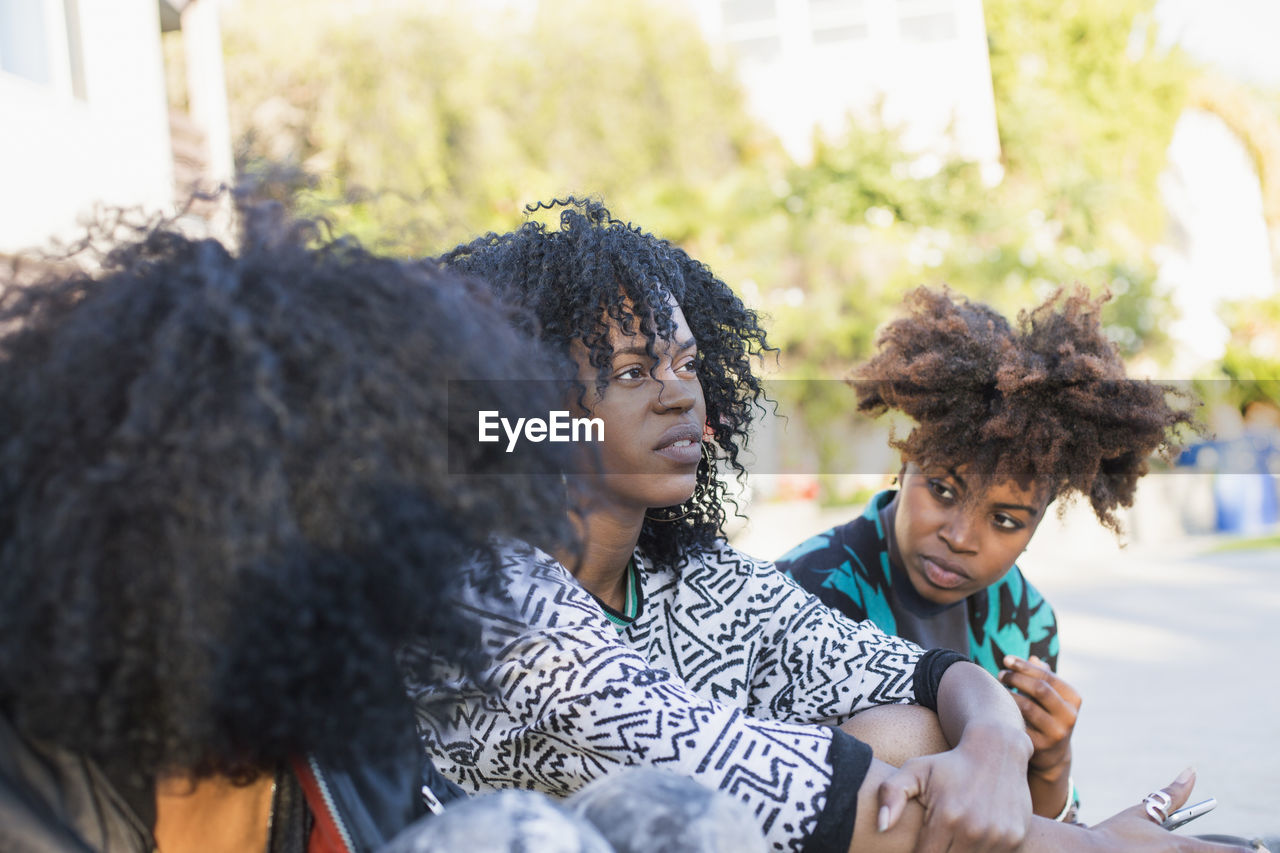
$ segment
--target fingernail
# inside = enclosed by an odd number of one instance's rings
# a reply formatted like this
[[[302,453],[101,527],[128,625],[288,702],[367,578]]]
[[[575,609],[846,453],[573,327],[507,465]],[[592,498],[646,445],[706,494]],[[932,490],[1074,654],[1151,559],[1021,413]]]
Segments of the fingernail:
[[[890,815],[889,808],[887,805],[881,807],[878,814],[877,828],[879,832],[885,832],[888,828]]]
[[[1018,659],[1011,655],[1006,655],[1003,660],[1004,666],[1011,668],[1015,665]]]
[[[1040,663],[1041,659],[1037,656],[1033,655],[1028,659],[1032,662],[1036,663]]]
[[[1189,781],[1194,775],[1194,768],[1189,767],[1184,769],[1175,780],[1175,784],[1184,784]]]

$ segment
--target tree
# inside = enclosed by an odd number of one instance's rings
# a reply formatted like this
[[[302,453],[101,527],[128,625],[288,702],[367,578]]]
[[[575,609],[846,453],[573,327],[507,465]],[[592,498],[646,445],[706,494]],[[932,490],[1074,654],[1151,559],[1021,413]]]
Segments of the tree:
[[[1032,306],[1058,285],[1078,281],[1116,294],[1104,317],[1113,338],[1129,353],[1159,354],[1168,301],[1156,291],[1151,248],[1163,237],[1164,221],[1156,182],[1194,71],[1177,51],[1158,52],[1141,24],[1151,0],[985,0],[991,64],[1005,175],[998,187],[986,186],[976,165],[955,161],[927,170],[888,127],[868,116],[851,117],[846,133],[817,140],[813,162],[796,165],[747,113],[731,69],[717,65],[684,5],[673,0],[618,3],[561,0],[514,6],[501,18],[452,3],[380,3],[375,13],[356,0],[275,0],[227,11],[227,73],[242,170],[287,164],[302,177],[297,204],[373,244],[412,255],[432,254],[486,230],[514,228],[528,202],[574,193],[601,194],[616,214],[685,245],[766,314],[785,377],[832,381],[872,350],[875,328],[894,312],[904,291],[921,283],[944,283],[1009,313]],[[840,431],[824,428],[846,416],[851,393],[835,381],[790,385],[783,408],[829,442],[817,451],[822,465],[842,466]]]
[[[453,7],[412,4],[367,10],[356,4],[281,0],[264,7],[245,7],[227,21],[227,70],[242,171],[287,163],[312,176],[303,204],[372,243],[414,254],[432,253],[488,229],[513,227],[525,203],[573,193],[601,194],[616,211],[676,240],[688,239],[700,230],[722,181],[770,150],[771,142],[748,120],[732,75],[714,67],[696,25],[679,7],[667,4],[540,3],[532,15],[483,16]],[[280,40],[299,21],[305,33]]]

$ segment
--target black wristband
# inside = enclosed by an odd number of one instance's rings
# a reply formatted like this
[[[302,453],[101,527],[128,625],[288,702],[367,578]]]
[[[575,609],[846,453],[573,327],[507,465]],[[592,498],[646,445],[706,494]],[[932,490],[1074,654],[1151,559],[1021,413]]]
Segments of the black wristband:
[[[936,712],[938,687],[946,670],[955,663],[969,660],[966,656],[950,649],[936,648],[925,652],[919,661],[914,675],[913,684],[917,704],[928,708]]]
[[[805,840],[802,849],[803,853],[847,853],[850,847],[856,818],[857,796],[871,765],[872,751],[870,746],[838,729],[832,729],[833,737],[827,756],[832,772],[826,800],[814,830]]]

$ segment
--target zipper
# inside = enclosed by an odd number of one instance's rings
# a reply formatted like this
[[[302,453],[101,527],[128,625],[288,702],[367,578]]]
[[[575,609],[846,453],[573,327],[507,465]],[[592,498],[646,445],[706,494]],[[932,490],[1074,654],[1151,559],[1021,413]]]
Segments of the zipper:
[[[344,823],[339,813],[331,791],[315,758],[308,755],[307,764],[316,783],[326,807],[340,836],[341,841],[350,853],[356,853],[356,848],[351,833]]]
[[[421,788],[421,795],[424,804],[431,813],[435,815],[439,815],[444,813],[444,805],[427,784],[423,784]]]

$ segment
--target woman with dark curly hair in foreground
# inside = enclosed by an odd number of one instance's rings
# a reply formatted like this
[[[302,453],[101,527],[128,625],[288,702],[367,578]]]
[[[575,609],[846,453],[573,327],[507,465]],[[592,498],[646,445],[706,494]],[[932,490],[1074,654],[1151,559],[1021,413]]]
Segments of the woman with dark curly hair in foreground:
[[[240,250],[159,227],[109,253],[101,270],[0,289],[0,689],[0,848],[7,850],[374,850],[428,808],[425,799],[459,794],[424,763],[394,658],[397,645],[416,635],[444,660],[475,665],[473,622],[450,602],[467,561],[482,579],[497,575],[489,533],[565,541],[560,477],[518,475],[560,471],[559,445],[541,445],[504,466],[505,476],[462,476],[454,464],[485,474],[469,430],[450,429],[447,406],[546,408],[555,402],[544,383],[453,382],[461,379],[544,378],[550,368],[533,341],[514,331],[503,307],[457,276],[374,256],[347,242],[319,242],[315,229],[282,221],[270,207],[249,208]]]
[[[424,740],[445,774],[469,791],[524,787],[563,797],[628,765],[664,767],[745,801],[772,849],[819,851],[977,850],[1168,849],[1168,834],[1128,811],[1097,834],[1031,818],[1025,771],[1032,749],[1016,705],[996,680],[952,650],[929,651],[833,612],[765,563],[741,554],[723,541],[721,469],[737,469],[753,406],[763,398],[750,361],[767,347],[757,317],[708,269],[671,244],[615,219],[598,203],[570,200],[549,206],[561,212],[558,229],[531,222],[511,233],[488,235],[444,255],[444,265],[488,280],[501,297],[534,315],[543,340],[575,364],[578,387],[567,406],[603,422],[599,472],[579,469],[569,477],[584,545],[578,555],[513,543],[508,552],[511,597],[521,605],[515,620],[477,596],[467,602],[487,624],[485,639],[495,661],[478,679],[460,672],[434,685],[418,676],[434,662],[430,650],[409,646],[401,656]],[[898,770],[872,759],[871,748],[835,726],[842,724],[872,740],[893,735],[918,709],[895,707],[913,702],[936,708],[945,751]],[[1191,786],[1180,779],[1174,796],[1185,797]],[[617,821],[620,835],[641,824]]]
[[[1061,291],[1011,325],[993,309],[947,292],[920,288],[907,297],[908,315],[888,323],[879,336],[877,353],[853,372],[859,411],[875,415],[896,409],[916,421],[910,434],[891,443],[904,457],[899,490],[879,493],[859,517],[800,544],[777,564],[831,607],[921,644],[962,650],[1012,689],[1035,746],[1028,773],[1036,813],[1065,820],[1074,817],[1077,801],[1070,779],[1070,739],[1082,697],[1057,674],[1058,640],[1055,613],[1013,562],[1028,545],[1052,500],[1085,495],[1102,525],[1116,530],[1116,508],[1131,505],[1138,480],[1147,471],[1149,456],[1173,448],[1178,428],[1192,424],[1191,404],[1177,402],[1172,387],[1127,379],[1119,354],[1103,333],[1099,314],[1104,298],[1092,299],[1082,287],[1065,296]]]

